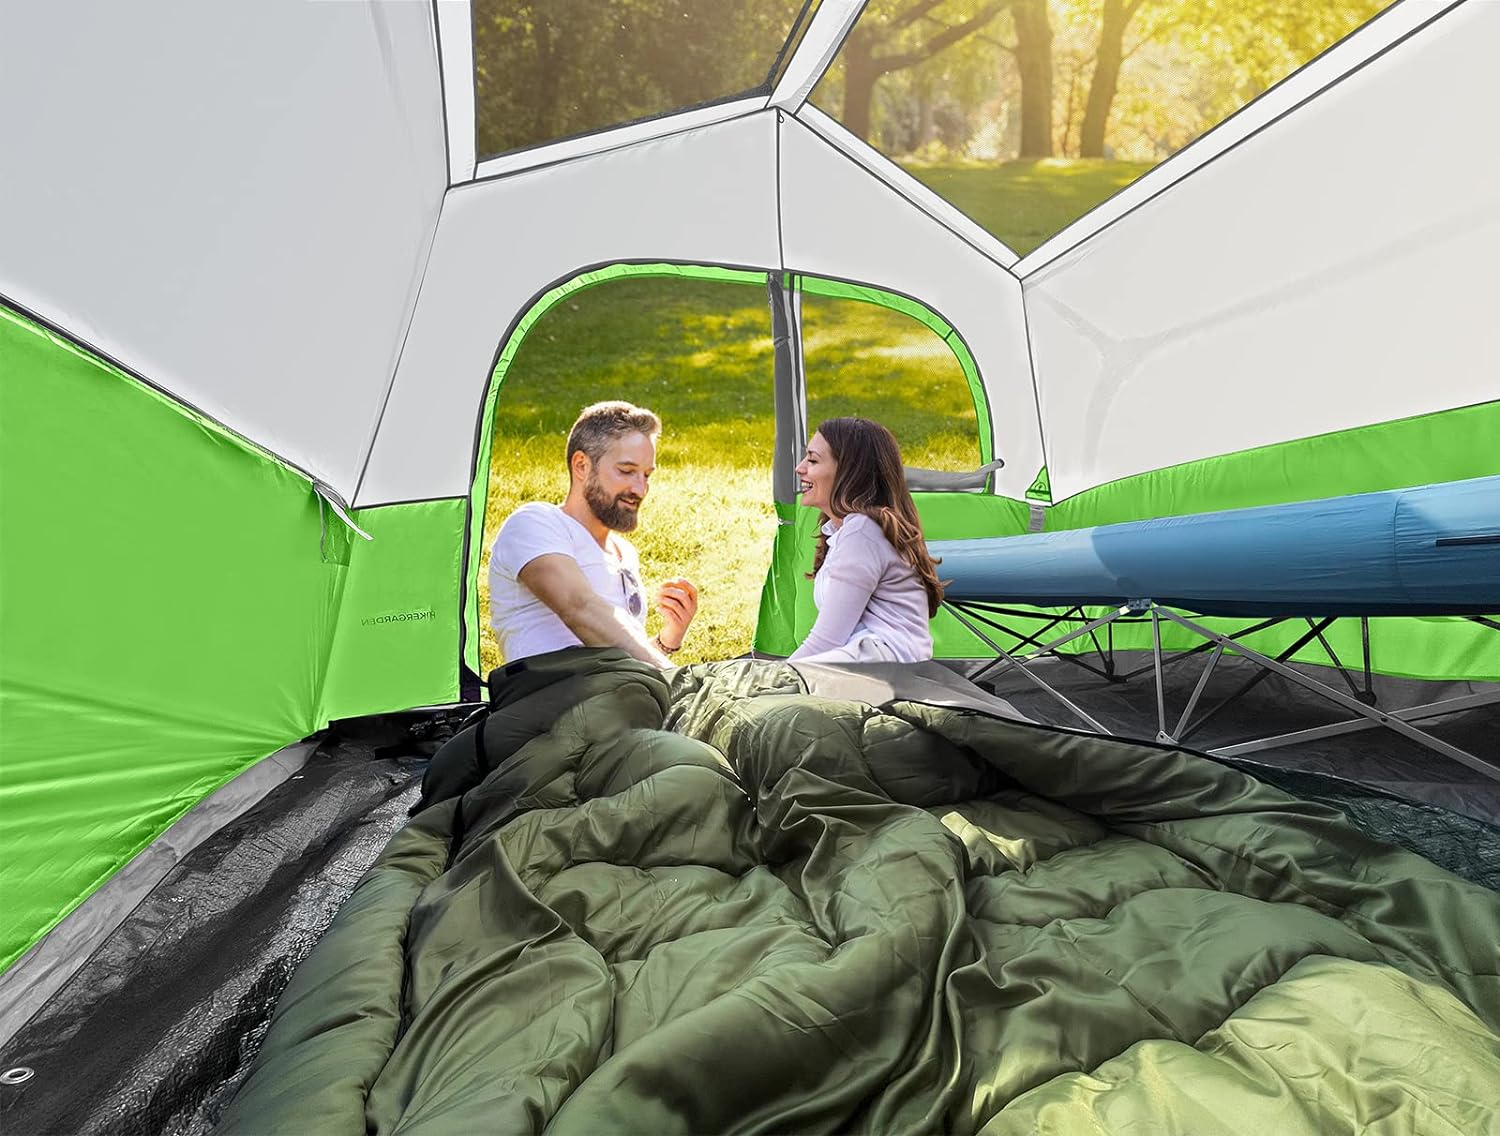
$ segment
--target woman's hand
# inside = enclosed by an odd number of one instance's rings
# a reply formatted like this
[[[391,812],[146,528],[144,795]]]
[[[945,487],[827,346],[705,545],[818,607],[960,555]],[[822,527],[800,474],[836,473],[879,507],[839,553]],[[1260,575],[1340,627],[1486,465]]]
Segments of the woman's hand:
[[[664,648],[670,651],[680,647],[689,625],[696,614],[698,603],[697,588],[687,579],[679,577],[667,580],[660,587],[657,602],[657,607],[662,619],[662,626],[658,638]]]

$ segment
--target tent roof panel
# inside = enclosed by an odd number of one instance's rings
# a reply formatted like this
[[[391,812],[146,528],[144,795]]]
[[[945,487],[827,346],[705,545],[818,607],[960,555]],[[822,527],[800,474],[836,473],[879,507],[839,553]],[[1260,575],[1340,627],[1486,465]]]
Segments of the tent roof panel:
[[[473,171],[473,180],[486,180],[619,149],[642,142],[695,130],[765,110],[767,103],[766,95],[751,96],[638,122],[484,160]]]
[[[28,4],[8,10],[0,50],[0,103],[27,110],[10,118],[0,159],[0,292],[345,494],[351,490],[389,381],[446,180],[437,64],[429,5],[265,3],[253,7],[160,0],[126,6],[95,0],[64,5]]]
[[[844,128],[842,124],[809,102],[797,114],[797,119],[888,186],[963,239],[966,243],[1009,270],[1017,261],[1017,255],[1000,240],[943,197],[886,156]]]
[[[1255,136],[1024,282],[1055,498],[1147,470],[1264,445],[1494,399],[1497,391],[1489,340],[1494,304],[1493,264],[1500,262],[1500,153],[1480,143],[1500,96],[1500,75],[1487,62],[1500,29],[1500,5],[1465,3],[1317,97],[1315,102]]]
[[[479,410],[496,353],[511,324],[550,286],[599,264],[630,261],[668,261],[776,268],[779,264],[775,179],[775,114],[764,113],[450,191],[394,388],[356,499],[362,505],[467,494]],[[599,397],[631,397],[624,391],[601,391]]]
[[[1295,108],[1375,55],[1464,0],[1401,0],[1253,101],[1028,253],[1014,268],[1019,276],[1027,277],[1177,183],[1208,162]]]

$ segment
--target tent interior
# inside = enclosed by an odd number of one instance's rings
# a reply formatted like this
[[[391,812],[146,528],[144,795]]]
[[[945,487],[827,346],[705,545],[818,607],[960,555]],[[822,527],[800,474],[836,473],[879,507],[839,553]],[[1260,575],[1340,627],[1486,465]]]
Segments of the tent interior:
[[[1483,0],[1398,0],[1022,253],[872,143],[820,82],[854,83],[844,53],[885,9],[856,0],[680,5],[696,30],[652,32],[647,58],[671,60],[697,34],[762,45],[735,68],[616,78],[634,101],[624,118],[588,82],[592,60],[538,57],[568,42],[568,9],[485,0],[118,4],[12,5],[0,18],[0,96],[14,108],[0,165],[0,892],[0,1115],[11,1130],[208,1132],[248,1075],[283,989],[420,798],[423,771],[487,697],[485,527],[506,487],[495,419],[529,334],[580,297],[632,279],[714,281],[738,287],[766,310],[769,537],[751,655],[785,658],[816,618],[808,574],[818,514],[799,505],[793,469],[815,419],[819,340],[806,326],[818,303],[859,303],[922,327],[952,378],[965,457],[911,481],[929,541],[997,541],[1470,482],[1500,474],[1500,397],[1490,344],[1500,247],[1500,153],[1478,143],[1500,98],[1500,6]],[[997,593],[1003,627],[944,609],[933,623],[940,668],[890,688],[915,702],[984,696],[1051,730],[1192,746],[1485,888],[1500,888],[1500,621],[1496,606],[1293,618],[1245,635],[1257,618],[1199,612],[1203,625],[1277,663],[1270,671],[1229,647],[1162,671],[1159,659],[1202,644],[1184,625],[1129,617],[1083,632],[1110,609],[1086,594],[1057,606]],[[1500,492],[1459,537],[1471,585],[1500,554]],[[578,83],[557,116],[535,115],[504,84]],[[1282,746],[1238,752],[1247,737],[1301,733]],[[1352,703],[1380,716],[1347,731]],[[1015,658],[1073,631],[1051,654]]]

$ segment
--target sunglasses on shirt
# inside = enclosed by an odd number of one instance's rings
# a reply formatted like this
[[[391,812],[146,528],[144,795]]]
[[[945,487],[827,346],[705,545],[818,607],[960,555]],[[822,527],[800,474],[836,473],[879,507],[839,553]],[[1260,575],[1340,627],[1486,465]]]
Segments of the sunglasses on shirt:
[[[640,618],[644,605],[641,583],[630,569],[621,567],[620,572],[625,588],[626,609],[633,618]]]

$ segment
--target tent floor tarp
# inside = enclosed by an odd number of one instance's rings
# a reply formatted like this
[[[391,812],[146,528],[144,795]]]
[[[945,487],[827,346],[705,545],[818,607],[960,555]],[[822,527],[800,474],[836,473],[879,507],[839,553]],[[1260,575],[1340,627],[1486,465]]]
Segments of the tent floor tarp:
[[[286,982],[391,836],[407,819],[427,757],[457,727],[458,712],[442,710],[336,722],[301,771],[187,854],[45,1006],[0,1049],[0,1070],[31,1070],[21,1083],[0,1085],[0,1130],[20,1133],[202,1133],[211,1129],[224,1102],[233,1095]]]
[[[1276,782],[1278,769],[1310,772],[1372,788],[1493,823],[1500,823],[1500,783],[1391,731],[1377,728],[1340,736],[1321,738],[1239,757],[1233,763]],[[1248,660],[1222,657],[1200,695],[1195,720],[1259,676],[1258,685],[1204,721],[1182,744],[1205,751],[1263,735],[1311,728],[1350,719],[1350,713],[1278,675],[1264,675]],[[1119,652],[1115,656],[1118,674],[1148,668],[1128,681],[1106,681],[1064,660],[1053,659],[1032,665],[1036,674],[1119,737],[1153,739],[1158,729],[1157,696],[1149,652]],[[1500,763],[1500,710],[1492,706],[1467,710],[1422,722],[1424,730],[1464,750]],[[1493,689],[1493,684],[1433,682],[1375,676],[1372,684],[1382,709],[1394,710]],[[980,681],[1033,719],[1071,728],[1082,725],[1056,699],[1013,671]],[[1191,697],[1205,663],[1199,660],[1163,669],[1167,721],[1174,724]],[[1300,666],[1300,670],[1332,686],[1342,681],[1330,667]]]

